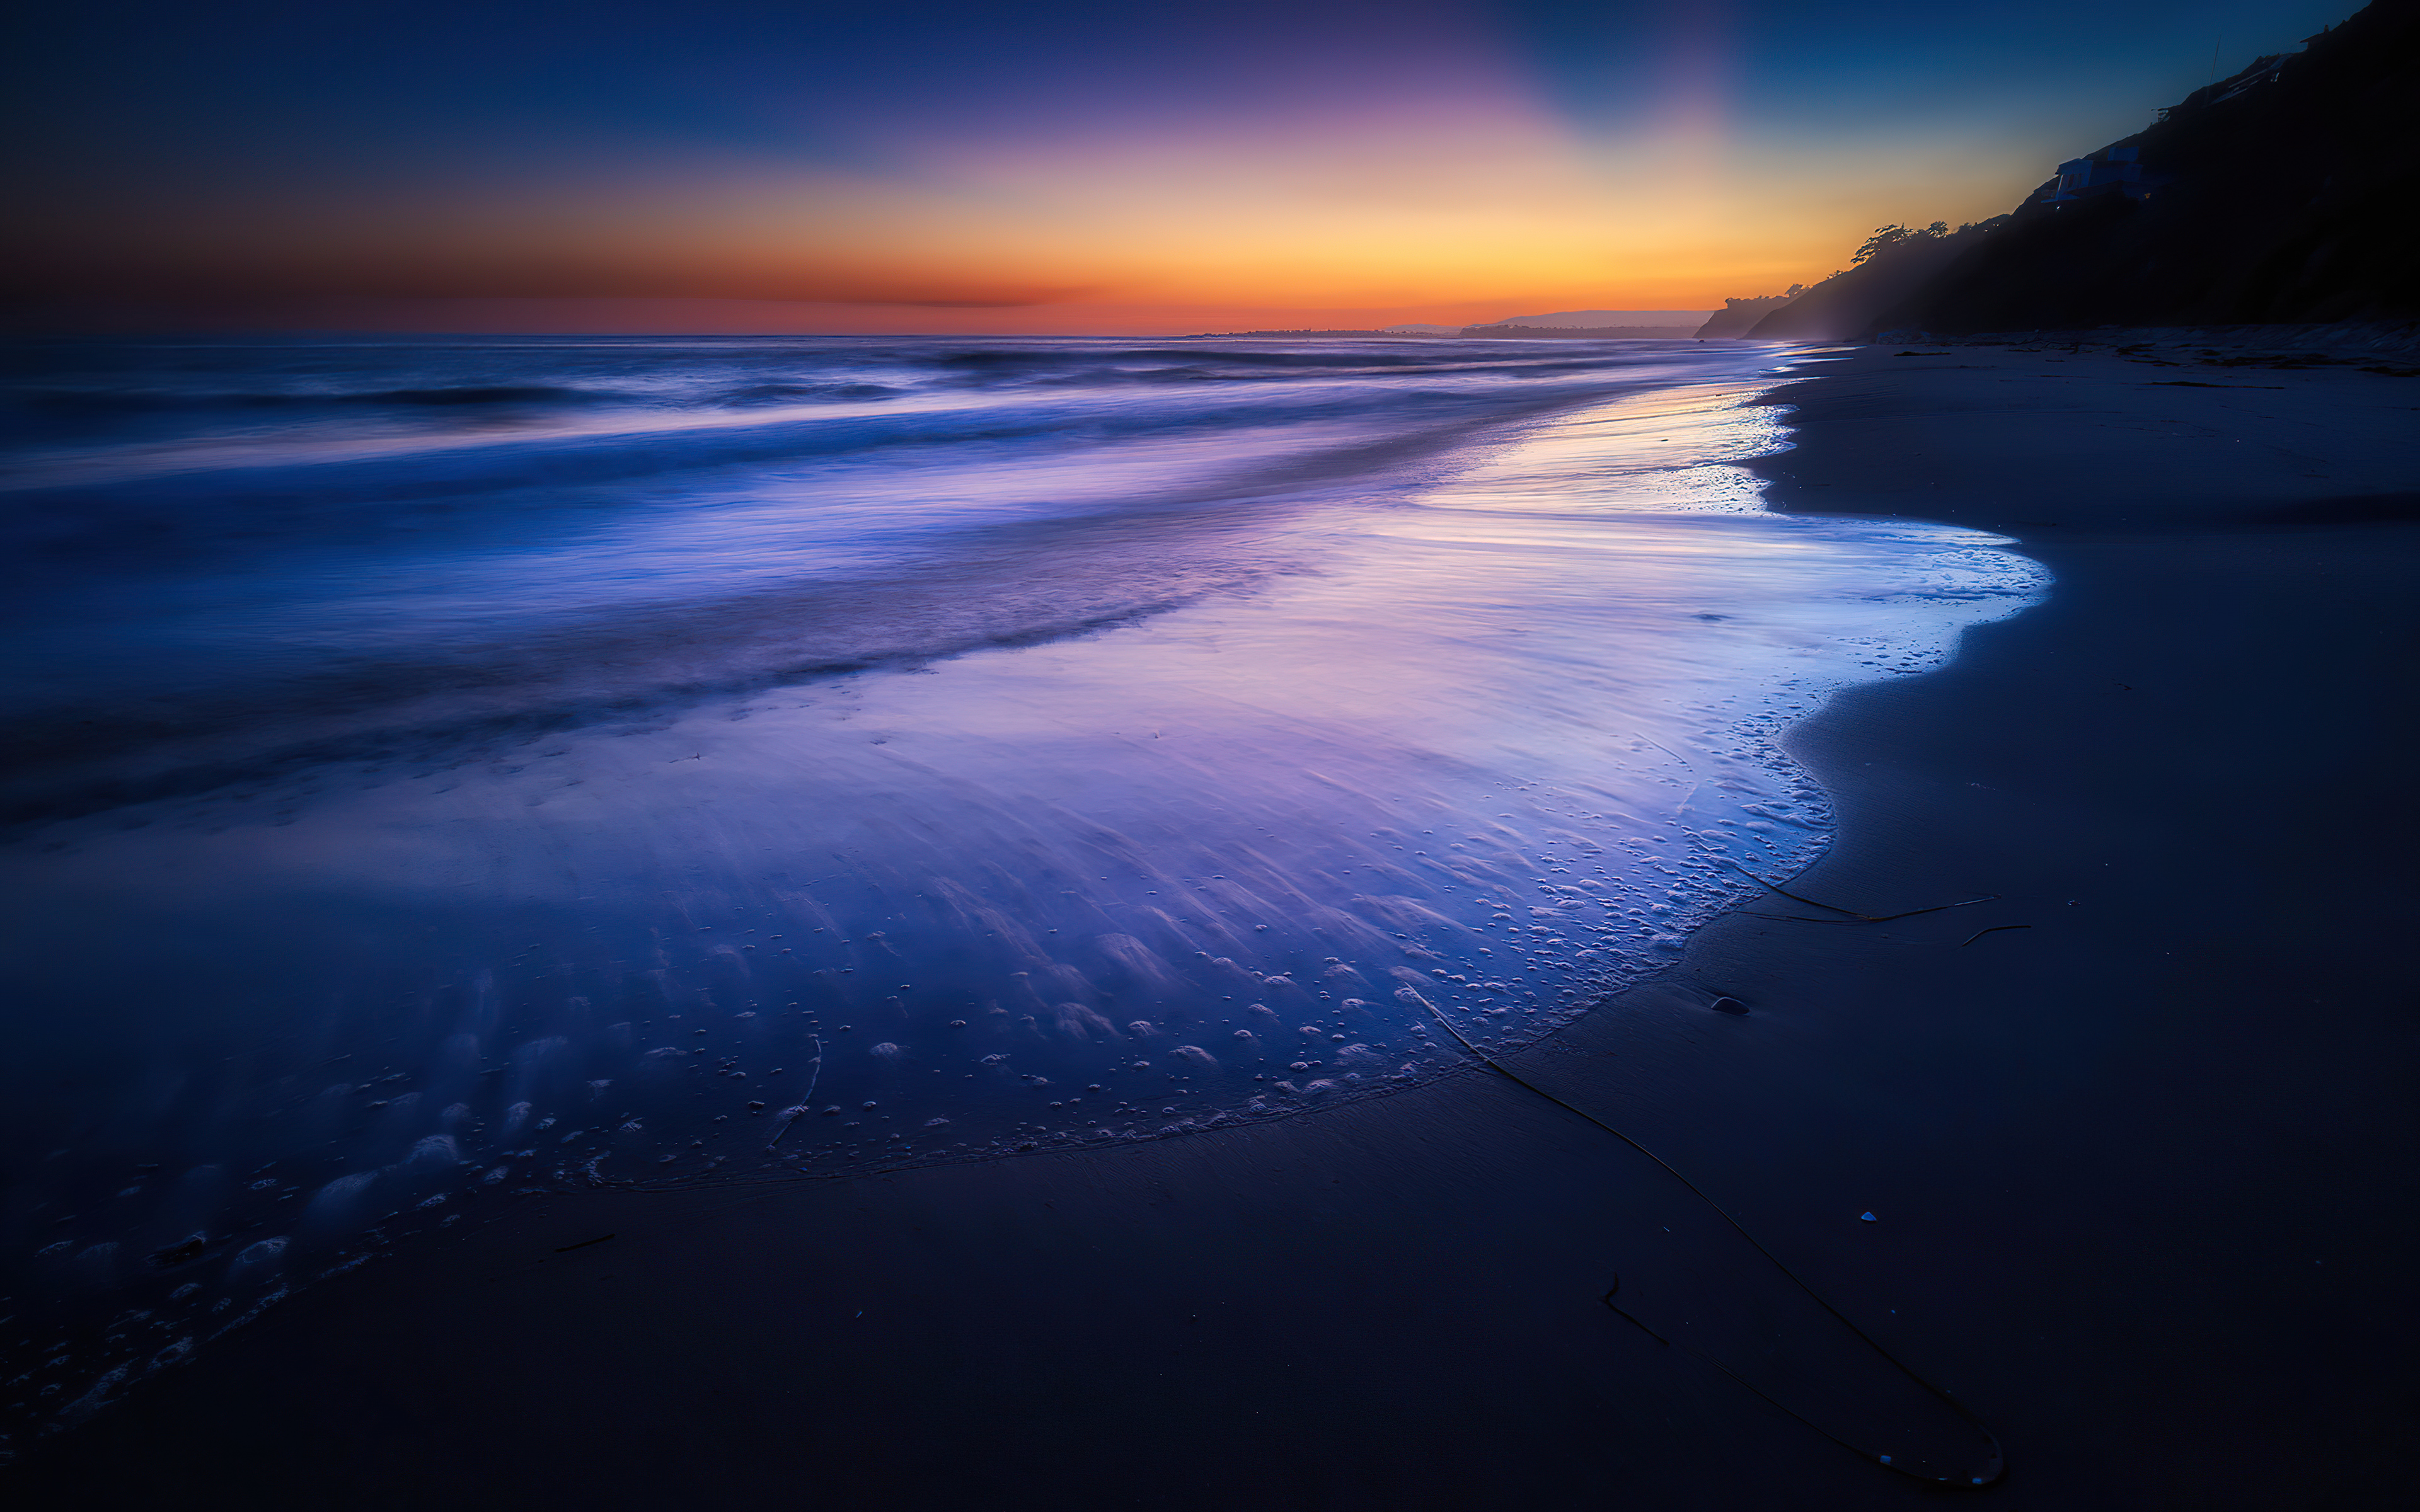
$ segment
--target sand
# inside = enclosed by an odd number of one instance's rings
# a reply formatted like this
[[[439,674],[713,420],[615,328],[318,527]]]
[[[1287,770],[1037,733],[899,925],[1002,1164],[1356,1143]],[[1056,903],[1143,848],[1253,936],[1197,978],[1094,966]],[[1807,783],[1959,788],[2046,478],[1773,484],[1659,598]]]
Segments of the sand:
[[[2009,1477],[1964,1503],[2002,1510],[2391,1505],[2407,1481],[2414,1198],[2412,748],[2420,381],[2346,367],[2154,366],[2105,350],[1973,347],[1858,349],[1790,391],[1801,444],[1768,463],[1779,507],[1956,521],[2010,534],[2057,576],[2041,607],[1973,631],[1946,671],[1852,689],[1789,737],[1838,804],[1838,841],[1792,891],[1875,916],[1990,895],[1990,902],[1871,925],[1774,897],[1703,929],[1677,969],[1520,1057],[1522,1070],[1688,1171],[1859,1324],[1990,1422],[2007,1446]],[[250,1507],[900,1506],[1885,1508],[1934,1501],[1599,1304],[1606,1288],[1848,1437],[1905,1435],[1960,1454],[1959,1425],[1906,1390],[1657,1169],[1595,1126],[1483,1070],[1392,1097],[1244,1130],[840,1183],[553,1197],[303,1293],[32,1457],[18,1472],[33,1506],[242,1500]]]

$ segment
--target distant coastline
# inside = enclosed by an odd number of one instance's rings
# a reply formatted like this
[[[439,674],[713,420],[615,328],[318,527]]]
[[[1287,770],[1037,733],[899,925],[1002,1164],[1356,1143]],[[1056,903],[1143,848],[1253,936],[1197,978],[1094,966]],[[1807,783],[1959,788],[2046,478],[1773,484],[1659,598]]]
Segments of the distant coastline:
[[[1383,330],[1334,329],[1266,330],[1220,332],[1198,332],[1185,339],[1363,339],[1394,341],[1434,339],[1677,340],[1695,339],[1698,328],[1692,326],[1615,327],[1590,328],[1505,325],[1464,327],[1458,331],[1409,332]]]
[[[1400,322],[1382,329],[1295,329],[1196,333],[1203,339],[1435,339],[1686,340],[1705,333],[1700,328],[1727,314],[1723,311],[1659,309],[1586,309],[1521,315],[1458,326],[1425,322]]]
[[[1641,339],[1693,339],[1698,332],[1695,326],[1640,326],[1565,327],[1517,325],[1466,327],[1460,336],[1497,339],[1577,339],[1599,340]]]

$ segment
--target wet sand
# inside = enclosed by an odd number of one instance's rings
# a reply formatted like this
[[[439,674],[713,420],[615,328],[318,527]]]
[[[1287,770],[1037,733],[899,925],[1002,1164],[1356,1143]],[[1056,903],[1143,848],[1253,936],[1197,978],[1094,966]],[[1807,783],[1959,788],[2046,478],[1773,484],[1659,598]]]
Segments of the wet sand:
[[[1713,1192],[1844,1312],[1989,1421],[2008,1448],[2009,1477],[1966,1504],[2000,1509],[2386,1505],[2412,1454],[2407,1380],[2416,999],[2399,949],[2415,909],[2410,789],[2420,382],[2349,369],[2150,367],[2104,352],[1964,347],[1916,359],[1869,348],[1777,397],[1800,408],[1798,447],[1767,464],[1781,508],[1947,520],[2010,533],[2058,578],[2048,603],[1973,631],[1948,669],[1852,690],[1793,732],[1789,746],[1835,796],[1838,840],[1792,892],[1873,916],[1991,895],[1988,902],[1873,925],[1776,897],[1702,930],[1679,967],[1518,1057],[1525,1074],[1638,1138]],[[641,1507],[775,1499],[787,1505],[1898,1507],[1937,1495],[1859,1458],[1599,1304],[1606,1288],[1846,1435],[1959,1438],[1650,1164],[1584,1119],[1489,1072],[1251,1129],[852,1181],[551,1198],[305,1292],[34,1455],[16,1473],[33,1505],[117,1506],[235,1497],[261,1507]]]

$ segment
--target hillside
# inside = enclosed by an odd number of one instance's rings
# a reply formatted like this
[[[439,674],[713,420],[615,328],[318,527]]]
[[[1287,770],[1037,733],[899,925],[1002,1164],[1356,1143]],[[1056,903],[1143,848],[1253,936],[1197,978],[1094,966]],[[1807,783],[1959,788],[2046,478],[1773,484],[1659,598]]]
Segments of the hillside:
[[[1803,293],[1803,285],[1793,285],[1782,295],[1726,299],[1724,309],[1714,313],[1696,333],[1698,339],[1724,339],[1743,337],[1762,318]]]
[[[2420,138],[2409,119],[2420,93],[2420,0],[2380,0],[2308,41],[2304,52],[2269,56],[2160,112],[2152,127],[2066,162],[2009,214],[1959,229],[1880,227],[1848,270],[1782,296],[1730,300],[1698,333],[1702,339],[1844,340],[1895,328],[1947,334],[1986,331],[2400,320],[2420,316],[2420,283],[2412,274],[2420,231]]]
[[[1986,238],[1861,323],[1864,331],[1903,326],[1940,332],[2394,319],[2420,316],[2413,246],[2420,238],[2420,137],[2411,120],[2420,91],[2420,0],[2378,0],[2295,54],[2265,59],[2162,112],[2157,125],[2086,155],[2091,184],[2056,201],[2057,178],[2031,195],[2004,230]]]
[[[1899,306],[1949,265],[1984,242],[1997,224],[1962,226],[1953,233],[1939,224],[1918,231],[1898,226],[1880,228],[1858,254],[1854,266],[1822,281],[1756,321],[1744,334],[1760,340],[1832,340],[1851,338],[1871,328],[1879,316]]]

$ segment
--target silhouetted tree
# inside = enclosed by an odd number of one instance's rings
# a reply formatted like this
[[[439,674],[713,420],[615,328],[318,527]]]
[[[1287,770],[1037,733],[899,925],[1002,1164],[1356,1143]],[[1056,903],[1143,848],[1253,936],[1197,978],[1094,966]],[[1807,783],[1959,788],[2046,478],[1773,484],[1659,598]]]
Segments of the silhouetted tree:
[[[1852,258],[1852,266],[1861,266],[1909,239],[1916,234],[1908,226],[1894,224],[1877,227],[1873,234],[1862,244]]]

